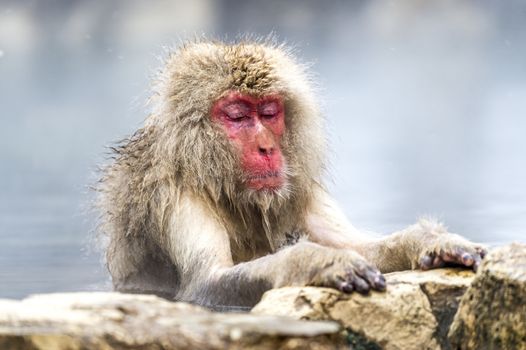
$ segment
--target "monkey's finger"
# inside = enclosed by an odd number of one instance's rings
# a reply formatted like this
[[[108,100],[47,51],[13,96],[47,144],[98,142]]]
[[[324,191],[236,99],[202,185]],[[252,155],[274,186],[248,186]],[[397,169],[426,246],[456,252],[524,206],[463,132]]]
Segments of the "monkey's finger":
[[[373,285],[376,290],[381,291],[385,291],[386,289],[386,282],[385,277],[381,274],[377,276],[376,276],[374,280],[374,284]]]
[[[467,267],[472,267],[475,272],[482,261],[484,248],[480,247],[475,248],[474,251],[469,250],[464,248],[457,247],[453,251],[444,252],[446,253],[441,252],[441,256],[443,260],[447,263],[451,263]]]
[[[338,290],[345,293],[352,293],[354,289],[353,285],[347,282],[340,282],[338,286]]]
[[[355,290],[360,293],[363,294],[368,294],[370,287],[368,283],[362,278],[356,275],[354,276],[352,276],[352,282]]]
[[[420,260],[419,264],[421,269],[424,270],[428,270],[432,267],[433,257],[430,255],[424,255]]]
[[[454,254],[448,253],[442,253],[441,256],[444,261],[444,262],[449,263],[457,263],[457,258]]]
[[[454,251],[442,251],[440,252],[440,256],[444,262],[468,266],[467,264],[472,264],[472,258],[471,254],[460,248],[456,248],[452,250]]]
[[[372,289],[380,291],[384,291],[386,288],[386,283],[385,278],[379,271],[375,270],[368,270],[364,276],[367,281],[372,288]]]
[[[439,268],[445,266],[445,263],[443,259],[439,256],[435,256],[433,260],[432,267],[435,268]]]
[[[481,259],[485,259],[483,258],[485,257],[487,253],[487,249],[483,247],[476,247],[475,249],[478,254],[480,255]]]
[[[468,266],[472,266],[474,262],[474,256],[471,254],[467,252],[463,252],[461,256],[462,262],[463,265]]]
[[[473,270],[476,272],[478,269],[482,261],[482,257],[479,253],[479,255],[475,255],[474,257]]]
[[[360,264],[355,270],[358,276],[367,282],[370,288],[381,291],[385,290],[386,285],[385,284],[385,279],[381,273],[378,269],[371,265],[365,264]]]

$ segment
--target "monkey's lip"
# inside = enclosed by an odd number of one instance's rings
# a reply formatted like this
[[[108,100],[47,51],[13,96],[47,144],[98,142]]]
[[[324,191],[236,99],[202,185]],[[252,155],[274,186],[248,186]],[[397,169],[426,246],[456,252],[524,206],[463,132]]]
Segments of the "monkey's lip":
[[[281,173],[278,171],[268,171],[268,172],[253,174],[249,175],[248,178],[249,181],[254,180],[258,180],[272,178],[281,177]]]
[[[279,188],[283,185],[284,181],[283,177],[281,172],[277,171],[269,171],[255,174],[250,174],[247,179],[247,183],[248,187],[256,190],[267,189],[274,189]]]

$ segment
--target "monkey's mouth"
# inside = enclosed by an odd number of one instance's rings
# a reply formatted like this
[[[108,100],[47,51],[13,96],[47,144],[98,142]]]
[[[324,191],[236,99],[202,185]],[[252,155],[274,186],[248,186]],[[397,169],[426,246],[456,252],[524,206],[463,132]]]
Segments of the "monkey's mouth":
[[[267,171],[261,173],[251,174],[247,177],[246,182],[248,187],[256,190],[271,189],[279,189],[284,183],[284,179],[281,171]]]
[[[248,180],[256,180],[265,179],[269,178],[280,177],[281,175],[279,171],[268,171],[268,172],[257,174],[251,174],[248,178]]]

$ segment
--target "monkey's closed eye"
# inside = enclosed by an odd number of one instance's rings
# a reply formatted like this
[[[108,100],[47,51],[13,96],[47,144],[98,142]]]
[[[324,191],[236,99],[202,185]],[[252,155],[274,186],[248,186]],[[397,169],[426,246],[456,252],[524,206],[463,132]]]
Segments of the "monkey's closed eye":
[[[277,102],[271,101],[273,102],[269,102],[262,104],[259,108],[259,113],[262,117],[267,118],[271,118],[275,117],[278,113],[279,109]]]
[[[235,103],[234,103],[225,107],[223,110],[226,116],[231,120],[235,121],[239,121],[243,120],[247,118],[250,112],[248,107],[243,104]]]

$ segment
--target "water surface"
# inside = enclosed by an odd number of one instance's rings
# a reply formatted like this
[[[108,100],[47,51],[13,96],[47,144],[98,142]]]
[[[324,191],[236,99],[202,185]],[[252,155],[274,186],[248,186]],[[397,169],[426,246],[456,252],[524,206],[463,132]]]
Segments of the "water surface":
[[[295,44],[302,61],[311,62],[318,83],[332,149],[329,188],[357,227],[387,234],[410,224],[422,215],[433,215],[445,221],[451,229],[474,240],[492,244],[526,240],[526,4],[522,1],[362,1],[323,3],[315,1],[196,1],[189,2],[91,1],[0,1],[0,247],[0,297],[20,298],[32,293],[110,289],[109,279],[98,255],[90,243],[96,217],[88,211],[91,199],[88,188],[96,179],[96,165],[105,162],[106,145],[136,130],[149,110],[145,107],[150,77],[159,63],[162,46],[201,32],[232,36],[241,32],[267,34],[273,29],[279,37]]]

